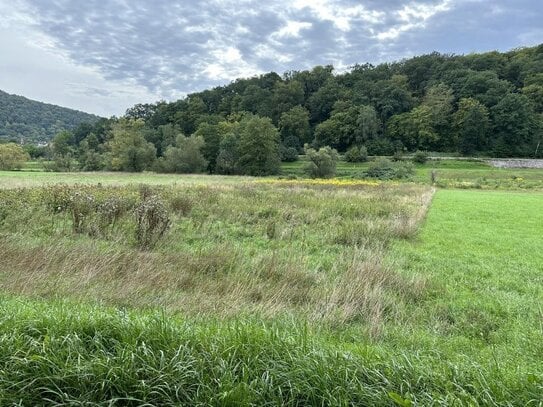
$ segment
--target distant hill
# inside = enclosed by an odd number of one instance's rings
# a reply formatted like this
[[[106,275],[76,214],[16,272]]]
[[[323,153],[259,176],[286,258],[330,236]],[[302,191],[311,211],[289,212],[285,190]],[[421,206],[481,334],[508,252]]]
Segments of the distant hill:
[[[67,108],[31,100],[21,96],[13,95],[0,91],[0,140],[23,140],[27,142],[48,141],[58,132],[65,129],[73,129],[83,122],[94,123],[101,118],[98,116]]]

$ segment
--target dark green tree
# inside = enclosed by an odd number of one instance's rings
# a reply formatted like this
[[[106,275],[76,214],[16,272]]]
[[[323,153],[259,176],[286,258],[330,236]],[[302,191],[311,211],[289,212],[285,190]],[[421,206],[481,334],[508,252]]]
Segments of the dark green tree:
[[[456,133],[460,151],[465,154],[471,154],[484,151],[488,148],[488,134],[490,123],[488,109],[481,103],[477,100],[472,98],[464,98],[459,101],[458,109],[453,118],[454,128]]]
[[[310,120],[312,124],[323,122],[329,118],[335,103],[343,97],[345,96],[346,92],[334,77],[332,77],[327,80],[325,84],[312,94],[308,100],[308,108],[310,112]]]
[[[219,153],[217,157],[215,171],[220,174],[231,175],[240,173],[240,169],[238,164],[239,160],[239,138],[232,132],[230,132],[225,134],[222,138],[220,145]]]
[[[493,123],[493,133],[495,137],[495,150],[499,155],[518,156],[530,156],[534,154],[540,135],[539,121],[532,104],[526,95],[519,94],[509,94],[490,110]],[[499,145],[499,151],[496,149]]]
[[[304,91],[302,85],[296,81],[290,81],[288,82],[277,82],[274,89],[272,98],[273,108],[273,116],[272,116],[274,123],[278,123],[280,118],[283,113],[288,111],[298,105],[304,105]]]
[[[296,150],[300,150],[304,144],[310,142],[310,134],[311,134],[309,122],[309,112],[301,106],[296,106],[282,114],[279,123],[279,128],[282,144],[286,147],[296,148]]]
[[[279,172],[280,165],[279,144],[279,135],[277,130],[269,118],[263,118],[256,116],[247,116],[240,122],[239,155],[239,167],[244,174],[253,175],[257,176],[275,174]]]
[[[204,145],[201,150],[203,155],[205,159],[208,163],[208,170],[210,173],[214,173],[220,149],[221,137],[219,125],[212,124],[206,123],[201,123],[198,128],[194,134],[195,136],[200,137],[204,140]]]
[[[240,102],[240,110],[247,111],[261,116],[272,117],[273,113],[272,104],[272,93],[270,90],[262,88],[256,85],[250,84],[245,90]]]

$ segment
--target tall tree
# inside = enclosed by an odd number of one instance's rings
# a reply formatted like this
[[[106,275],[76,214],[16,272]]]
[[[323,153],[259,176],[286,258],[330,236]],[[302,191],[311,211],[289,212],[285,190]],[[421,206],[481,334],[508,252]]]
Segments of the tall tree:
[[[520,94],[509,94],[491,109],[491,116],[494,124],[493,128],[495,137],[494,149],[497,154],[511,156],[521,156],[531,155],[534,153],[539,136],[539,121],[527,96]]]
[[[310,134],[311,134],[309,122],[309,112],[301,106],[296,106],[282,114],[279,123],[279,128],[282,144],[286,147],[291,147],[300,151],[302,146],[306,143],[310,142]]]
[[[262,116],[272,117],[273,113],[272,104],[272,93],[270,90],[262,88],[256,85],[250,84],[245,90],[240,102],[240,110],[247,111]]]
[[[327,80],[325,84],[319,88],[320,89],[312,94],[308,101],[308,108],[310,112],[310,119],[312,124],[323,122],[323,121],[328,119],[333,109],[334,104],[344,96],[345,96],[345,90],[333,76]]]
[[[239,167],[244,174],[253,175],[266,175],[278,173],[280,164],[279,145],[279,135],[277,130],[269,118],[263,118],[256,116],[247,116],[240,124],[239,155]]]
[[[112,170],[117,170],[133,172],[140,172],[146,169],[150,168],[156,158],[156,149],[153,144],[146,141],[143,135],[144,122],[141,120],[120,119],[118,122],[112,125],[111,134],[111,139],[108,144],[110,151],[110,166]]]
[[[281,114],[288,111],[298,105],[303,105],[304,101],[304,91],[302,86],[298,81],[281,82],[277,82],[274,89],[272,98],[273,104],[273,109],[274,109],[272,118],[274,123],[278,123]]]
[[[195,136],[200,137],[204,140],[204,144],[202,147],[202,153],[205,159],[208,163],[208,171],[211,173],[215,172],[215,169],[218,155],[220,150],[221,136],[220,128],[218,124],[201,123],[198,128],[194,134]]]
[[[370,140],[376,138],[379,133],[381,125],[378,118],[377,113],[374,107],[369,105],[365,105],[358,108],[358,112],[356,120],[357,130],[356,141],[358,145],[366,143]]]
[[[419,150],[428,150],[436,143],[439,137],[432,125],[432,114],[429,106],[421,105],[411,111],[396,115],[391,118],[388,124],[387,133],[392,140],[399,142],[410,151]]]
[[[481,103],[477,100],[472,98],[464,98],[459,101],[458,109],[454,116],[453,122],[457,137],[456,137],[461,152],[465,154],[472,154],[476,152],[484,152],[488,147],[488,133],[490,123],[488,109]]]
[[[403,75],[394,75],[391,79],[377,82],[375,86],[377,91],[374,97],[374,101],[379,114],[383,123],[385,123],[393,115],[409,111],[413,106],[415,101],[408,86],[408,78]]]

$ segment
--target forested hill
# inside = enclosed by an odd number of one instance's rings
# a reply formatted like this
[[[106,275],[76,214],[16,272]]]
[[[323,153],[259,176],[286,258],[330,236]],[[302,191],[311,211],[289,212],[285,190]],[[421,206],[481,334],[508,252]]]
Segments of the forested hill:
[[[270,118],[279,130],[283,146],[299,149],[307,142],[316,147],[328,145],[342,152],[355,145],[365,146],[370,154],[390,154],[399,149],[406,151],[421,150],[458,152],[466,154],[487,154],[497,156],[534,156],[542,136],[543,88],[543,44],[536,47],[518,49],[503,53],[497,52],[464,55],[428,54],[393,63],[356,65],[346,73],[335,74],[332,66],[317,66],[311,70],[288,72],[281,76],[273,72],[256,77],[236,80],[230,84],[190,95],[186,98],[175,102],[138,105],[128,111],[126,116],[145,119],[147,129],[147,138],[155,144],[159,152],[169,141],[162,138],[161,125],[175,126],[188,137],[204,125],[216,125],[223,121],[235,121],[246,112]],[[209,127],[199,133],[211,132]]]
[[[368,155],[385,156],[420,150],[469,155],[503,157],[543,157],[543,44],[536,47],[523,48],[504,53],[494,52],[465,55],[428,54],[393,63],[356,65],[344,73],[336,74],[332,66],[318,66],[310,70],[288,72],[282,75],[273,72],[251,78],[239,79],[227,85],[192,94],[178,101],[135,105],[121,118],[100,119],[94,124],[82,124],[72,131],[59,133],[52,142],[52,153],[58,170],[69,170],[75,160],[84,171],[105,169],[129,171],[155,170],[169,172],[189,172],[208,171],[212,173],[262,175],[277,173],[280,161],[296,160],[303,151],[313,153],[322,147],[328,156],[336,156],[334,149],[353,160]]]
[[[70,130],[85,122],[95,123],[100,117],[90,114],[54,105],[31,100],[21,96],[13,95],[0,91],[0,140],[23,140],[32,142],[49,140],[59,132],[66,129]]]

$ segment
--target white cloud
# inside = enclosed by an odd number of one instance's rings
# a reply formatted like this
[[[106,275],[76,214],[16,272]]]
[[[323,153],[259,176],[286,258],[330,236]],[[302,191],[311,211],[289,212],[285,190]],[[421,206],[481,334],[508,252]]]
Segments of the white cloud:
[[[405,6],[401,9],[395,12],[395,14],[400,22],[400,23],[376,34],[374,37],[381,41],[386,40],[393,40],[399,37],[403,33],[416,28],[423,28],[428,20],[437,14],[450,10],[451,6],[451,0],[445,0],[436,5],[419,3],[411,3]]]
[[[32,20],[18,9],[6,7],[5,3],[0,3],[0,12],[5,13],[0,30],[0,54],[9,57],[0,59],[0,89],[9,93],[18,94],[29,98],[72,108],[104,116],[121,115],[129,107],[144,100],[158,100],[159,96],[130,79],[119,81],[106,80],[95,67],[78,65],[63,52],[55,47],[53,40],[35,28]]]
[[[302,9],[307,8],[321,20],[332,22],[340,31],[349,31],[354,22],[363,22],[373,24],[381,23],[385,16],[385,12],[374,10],[369,10],[362,5],[358,5],[349,7],[339,1],[337,3],[325,0],[295,0],[294,5],[294,9]]]
[[[261,72],[257,67],[246,62],[243,58],[239,50],[234,47],[228,46],[226,47],[220,47],[210,51],[213,62],[208,63],[203,70],[203,72],[210,80],[232,80],[239,77],[247,77]]]
[[[277,38],[284,38],[291,37],[296,38],[300,37],[301,30],[310,28],[312,27],[312,23],[300,21],[288,21],[286,25],[284,26],[278,31],[272,34],[272,37]]]

